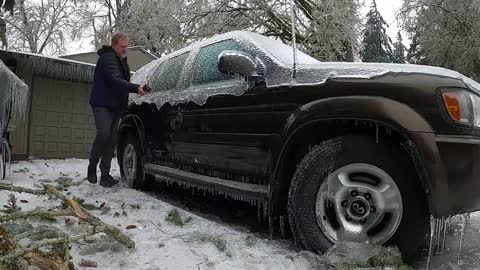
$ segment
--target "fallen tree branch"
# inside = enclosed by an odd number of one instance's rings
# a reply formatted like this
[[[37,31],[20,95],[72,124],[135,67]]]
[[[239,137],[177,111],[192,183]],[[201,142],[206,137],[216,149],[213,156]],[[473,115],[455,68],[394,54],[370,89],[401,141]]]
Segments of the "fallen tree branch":
[[[56,217],[65,216],[73,216],[73,214],[72,210],[68,209],[69,210],[53,211],[41,211],[37,210],[33,211],[27,211],[17,212],[13,214],[2,216],[0,216],[0,222],[2,222],[19,219],[31,217],[37,216],[35,217],[47,218],[47,219]]]
[[[42,184],[45,190],[37,190],[0,183],[0,189],[7,190],[15,192],[25,192],[37,195],[45,195],[49,194],[54,196],[59,199],[67,203],[71,210],[73,211],[72,216],[75,216],[95,227],[104,227],[106,228],[104,232],[111,236],[116,240],[129,248],[134,248],[136,243],[124,234],[117,228],[113,226],[107,224],[103,222],[98,218],[89,213],[88,211],[72,198],[68,198],[54,187],[51,185],[46,184]]]
[[[37,267],[41,269],[50,270],[68,270],[70,269],[69,265],[70,261],[70,257],[68,260],[64,260],[63,258],[56,254],[52,254],[37,251],[33,252],[30,252],[24,255],[23,257],[29,264]],[[64,253],[69,254],[68,249],[66,249]]]
[[[36,251],[39,248],[45,246],[49,246],[57,244],[74,242],[96,234],[102,232],[106,232],[106,227],[98,227],[96,228],[92,228],[89,232],[78,235],[77,236],[60,238],[47,239],[35,242],[30,245],[26,248],[17,248],[14,253],[1,257],[0,258],[0,265],[10,260],[22,257],[27,253]]]
[[[70,207],[75,215],[83,220],[87,219],[88,217],[82,209],[80,205],[74,199],[70,198],[71,199],[67,199],[67,202]]]
[[[22,187],[16,186],[9,184],[4,183],[0,183],[0,189],[19,193],[30,193],[36,195],[45,195],[48,193],[44,190],[38,190]]]
[[[65,195],[55,188],[54,186],[46,184],[42,184],[42,185],[44,188],[44,192],[48,193],[49,194],[53,195],[59,199],[63,201],[67,201],[68,199]]]
[[[27,247],[15,246],[15,242],[8,250],[5,250],[0,258],[0,265],[6,265],[20,258],[24,259],[31,265],[37,266],[41,269],[70,270],[70,259],[69,244],[92,235],[102,232],[112,237],[117,241],[129,248],[135,247],[135,242],[115,227],[105,223],[95,216],[91,214],[80,204],[73,198],[69,198],[53,186],[42,183],[43,190],[38,190],[22,187],[15,186],[10,184],[0,183],[0,190],[22,193],[30,193],[36,195],[51,195],[60,200],[70,208],[65,210],[45,211],[39,210],[18,212],[6,215],[0,215],[0,223],[7,221],[31,217],[53,218],[63,216],[71,216],[76,217],[92,226],[88,232],[77,236],[48,239],[34,242]],[[46,253],[39,250],[40,247],[49,246],[53,246],[61,244],[66,248],[59,253],[57,252]]]
[[[103,222],[98,218],[92,215],[85,209],[73,199],[69,199],[55,188],[53,186],[44,184],[44,187],[47,193],[51,194],[62,200],[67,202],[69,206],[74,212],[76,217],[77,217],[95,227],[106,227],[104,232],[111,236],[116,240],[129,248],[134,248],[136,243],[124,234],[117,228]]]

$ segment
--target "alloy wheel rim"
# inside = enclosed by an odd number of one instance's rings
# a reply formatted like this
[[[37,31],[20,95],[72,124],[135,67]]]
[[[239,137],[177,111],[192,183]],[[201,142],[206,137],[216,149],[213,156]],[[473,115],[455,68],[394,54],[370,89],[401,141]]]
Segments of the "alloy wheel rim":
[[[315,208],[317,223],[325,236],[332,242],[351,241],[369,244],[384,244],[392,237],[399,227],[403,213],[403,204],[400,191],[394,180],[384,170],[369,164],[358,163],[360,164],[351,164],[340,168],[330,174],[320,187],[317,196]]]
[[[137,170],[136,171],[137,165],[137,157],[135,147],[131,144],[127,144],[125,148],[124,147],[123,158],[123,172],[125,176],[126,182],[128,186],[132,186],[134,180],[136,176]]]

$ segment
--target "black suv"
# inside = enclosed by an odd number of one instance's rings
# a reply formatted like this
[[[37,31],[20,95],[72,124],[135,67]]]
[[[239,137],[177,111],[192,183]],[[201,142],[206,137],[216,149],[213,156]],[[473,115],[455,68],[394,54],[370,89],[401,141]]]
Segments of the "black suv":
[[[175,52],[142,67],[133,77],[133,82],[149,84],[153,91],[142,97],[132,95],[127,115],[121,120],[118,147],[118,157],[123,179],[133,187],[140,188],[148,178],[156,178],[207,194],[222,194],[230,198],[255,204],[272,227],[288,223],[297,242],[312,251],[324,251],[336,242],[345,240],[382,244],[397,244],[405,255],[413,255],[423,243],[430,229],[430,217],[439,218],[480,209],[480,100],[478,83],[450,70],[424,66],[387,64],[331,63],[320,62],[301,52],[294,54],[292,48],[276,40],[252,32],[236,31],[216,36]]]

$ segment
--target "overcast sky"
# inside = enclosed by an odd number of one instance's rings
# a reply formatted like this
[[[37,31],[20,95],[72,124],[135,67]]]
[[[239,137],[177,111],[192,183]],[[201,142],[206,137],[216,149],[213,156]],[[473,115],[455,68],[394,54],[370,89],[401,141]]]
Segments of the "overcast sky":
[[[395,14],[401,7],[403,0],[376,0],[378,9],[389,26],[390,26],[387,30],[388,35],[391,37],[393,42],[395,42],[398,29],[398,23],[395,18]],[[67,45],[67,50],[66,54],[73,54],[85,52],[89,52],[95,50],[90,43],[90,40],[84,40],[73,42]],[[372,0],[364,0],[365,2],[364,6],[361,11],[363,18],[369,10],[371,5]],[[408,41],[406,36],[402,33],[404,41],[404,43],[408,48]]]

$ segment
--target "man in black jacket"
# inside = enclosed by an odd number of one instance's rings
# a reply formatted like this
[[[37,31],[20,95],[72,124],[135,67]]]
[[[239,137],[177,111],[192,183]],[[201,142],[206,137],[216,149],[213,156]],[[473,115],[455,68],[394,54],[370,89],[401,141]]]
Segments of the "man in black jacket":
[[[118,183],[110,174],[110,168],[116,142],[118,124],[121,117],[127,108],[129,93],[136,93],[140,95],[144,95],[143,85],[139,85],[130,83],[130,70],[127,60],[126,53],[128,45],[128,37],[121,33],[117,33],[112,38],[111,46],[104,46],[97,52],[99,56],[95,70],[93,87],[91,92],[90,101],[94,116],[97,132],[95,140],[92,146],[88,169],[88,181],[91,183],[97,183],[97,166],[101,158],[100,168],[101,172],[100,185],[107,187],[111,187]]]

